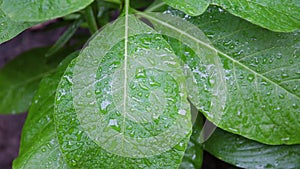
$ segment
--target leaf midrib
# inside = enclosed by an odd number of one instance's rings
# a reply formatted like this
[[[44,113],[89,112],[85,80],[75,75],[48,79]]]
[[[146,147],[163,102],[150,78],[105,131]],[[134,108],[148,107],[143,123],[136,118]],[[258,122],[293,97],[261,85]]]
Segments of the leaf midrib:
[[[124,82],[123,86],[124,90],[123,97],[123,113],[124,113],[122,125],[122,144],[121,146],[123,151],[124,149],[124,144],[126,128],[125,125],[127,113],[127,82],[127,71],[128,53],[128,24],[129,6],[129,1],[131,0],[125,0],[125,19],[124,40],[125,38],[124,43],[125,43],[124,46]]]
[[[199,39],[198,39],[191,35],[186,32],[182,31],[182,30],[177,28],[170,24],[153,17],[145,13],[139,12],[138,14],[144,17],[148,18],[157,22],[160,24],[165,26],[176,31],[181,34],[184,35],[198,43],[212,50],[213,51],[218,53],[222,55],[233,62],[234,63],[239,65],[247,70],[251,72],[255,75],[260,77],[268,82],[285,91],[291,95],[299,99],[300,101],[300,97],[293,93],[276,83],[272,80],[263,75],[258,73],[247,66],[236,60],[225,53],[215,48],[209,44],[204,42]]]

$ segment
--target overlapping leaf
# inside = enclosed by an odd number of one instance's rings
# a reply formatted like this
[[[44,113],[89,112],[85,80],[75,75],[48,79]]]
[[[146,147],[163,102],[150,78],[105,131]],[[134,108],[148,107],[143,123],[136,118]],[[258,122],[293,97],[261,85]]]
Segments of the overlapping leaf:
[[[54,71],[57,64],[57,62],[46,62],[48,61],[44,56],[44,51],[49,48],[37,48],[29,51],[22,54],[12,61],[3,67],[0,71],[0,113],[6,114],[11,113],[21,113],[26,111],[30,105],[32,99],[40,81],[44,75],[52,71]]]
[[[6,15],[10,18],[15,21],[19,21],[34,22],[44,21],[64,16],[71,13],[78,11],[84,8],[93,2],[93,0],[75,0],[71,1],[67,0],[34,0],[36,1],[28,0],[21,0],[23,1],[15,0],[2,0],[3,2],[1,6],[1,8]]]
[[[60,151],[56,133],[55,128],[53,116],[54,106],[54,100],[57,87],[61,77],[70,61],[70,60],[78,55],[78,53],[74,53],[67,57],[58,67],[56,72],[44,78],[43,79],[40,84],[37,93],[35,94],[34,101],[30,108],[26,121],[24,125],[21,140],[21,144],[20,148],[19,157],[14,161],[13,166],[14,169],[25,169],[29,168],[34,169],[47,168],[51,169],[58,168],[68,168],[64,160]]]
[[[182,11],[192,16],[196,16],[202,14],[207,8],[209,4],[217,5],[222,7],[223,9],[220,8],[220,11],[224,9],[235,15],[247,20],[262,27],[269,29],[273,31],[286,32],[291,32],[300,29],[300,18],[298,17],[300,14],[300,4],[298,0],[287,0],[289,1],[281,0],[277,0],[273,1],[267,0],[258,0],[254,1],[244,0],[214,0],[210,1],[206,0],[191,0],[181,1],[179,0],[175,1],[167,0],[163,0],[168,4],[173,7]]]
[[[206,0],[183,0],[185,1],[179,0],[162,0],[172,7],[176,9],[178,9],[185,12],[186,13],[193,16],[197,16],[205,12],[205,11],[209,5],[209,2]]]
[[[220,129],[217,129],[212,136],[204,145],[204,149],[211,153],[213,155],[220,159],[237,166],[243,168],[255,169],[260,168],[287,168],[291,169],[300,167],[300,145],[289,145],[273,146],[267,145],[250,140],[224,131]]]
[[[179,169],[200,169],[202,165],[203,156],[202,141],[201,131],[203,126],[203,115],[199,113],[199,115],[197,109],[195,106],[191,105],[191,109],[192,119],[196,118],[195,119],[195,123],[193,125],[193,132],[190,138],[190,140],[185,151],[185,153],[182,161],[180,167],[179,165]]]
[[[210,97],[215,95],[200,95],[200,101],[191,100],[199,109],[203,111],[207,118],[220,127],[228,131],[239,134],[258,141],[270,144],[294,144],[300,142],[299,129],[300,109],[299,86],[299,36],[298,32],[286,34],[282,33],[274,33],[250,24],[219,10],[214,8],[209,10],[207,14],[200,18],[194,18],[193,20],[196,25],[201,25],[213,42],[214,46],[210,44],[204,39],[193,31],[192,25],[174,17],[163,17],[153,14],[141,14],[153,23],[156,29],[172,37],[176,33],[181,35],[180,41],[186,38],[192,43],[198,44],[203,51],[210,51],[218,53],[223,65],[224,75],[225,81],[217,78],[222,77],[222,73],[211,80],[207,70],[202,67],[189,65],[195,78],[202,79],[202,84],[209,84],[209,81],[223,86],[223,89],[219,87],[214,93],[219,97],[215,100],[221,100],[225,96],[223,106],[223,111],[214,111],[221,110],[218,104],[212,104],[201,99]],[[176,53],[184,60],[185,54],[192,55],[188,57],[195,57],[196,50],[185,44],[181,48],[178,44],[173,46]],[[206,55],[207,58],[216,57],[213,55]],[[212,86],[206,85],[209,91]],[[214,69],[220,67],[215,65]],[[229,20],[233,23],[228,24]]]
[[[119,18],[114,24],[108,26],[93,39],[76,60],[70,64],[61,81],[57,91],[55,116],[59,141],[61,149],[67,163],[73,168],[120,168],[177,168],[180,164],[190,135],[191,125],[189,111],[189,105],[186,99],[185,80],[179,61],[163,38],[150,28],[133,17]]]

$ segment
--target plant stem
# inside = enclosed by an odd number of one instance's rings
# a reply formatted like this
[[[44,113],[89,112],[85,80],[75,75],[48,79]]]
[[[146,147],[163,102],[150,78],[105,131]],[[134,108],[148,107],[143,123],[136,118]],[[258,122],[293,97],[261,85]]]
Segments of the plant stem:
[[[161,7],[165,5],[165,4],[166,3],[162,2],[157,4],[153,6],[151,6],[151,7],[146,9],[145,12],[151,12],[155,11],[155,10],[160,8]]]
[[[129,13],[130,1],[130,0],[125,0],[125,17],[127,14],[127,17]]]
[[[85,11],[85,14],[86,20],[88,24],[90,32],[93,33],[97,32],[98,28],[96,22],[94,14],[91,6],[88,6]]]

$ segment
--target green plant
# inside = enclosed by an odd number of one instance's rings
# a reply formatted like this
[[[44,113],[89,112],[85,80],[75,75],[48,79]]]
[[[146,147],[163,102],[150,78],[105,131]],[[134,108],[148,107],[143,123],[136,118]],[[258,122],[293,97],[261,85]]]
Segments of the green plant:
[[[298,0],[280,1],[259,0],[255,1],[199,0],[169,0],[149,2],[140,0],[130,1],[111,0],[57,1],[1,0],[0,33],[0,43],[9,40],[25,29],[42,22],[60,17],[70,26],[52,47],[35,49],[23,54],[0,70],[0,112],[5,114],[25,112],[29,107],[29,113],[23,129],[19,157],[12,163],[14,168],[201,168],[204,149],[218,158],[238,167],[249,168],[300,168],[300,40],[299,36],[300,20],[300,5]],[[88,28],[94,35],[81,52],[75,51],[78,46],[83,45],[85,41],[78,40],[75,46],[68,43],[79,27]],[[109,23],[118,10],[121,14],[114,22]],[[203,126],[212,126],[209,121],[219,128],[207,127],[210,131],[202,130]],[[104,28],[98,33],[98,27]]]

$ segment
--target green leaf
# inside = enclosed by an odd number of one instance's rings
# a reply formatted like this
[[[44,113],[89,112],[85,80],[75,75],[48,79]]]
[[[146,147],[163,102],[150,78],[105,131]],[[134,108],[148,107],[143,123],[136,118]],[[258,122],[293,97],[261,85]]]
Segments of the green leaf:
[[[178,9],[192,16],[196,16],[204,13],[207,8],[209,4],[218,5],[224,9],[219,8],[220,11],[226,10],[235,15],[253,23],[273,31],[282,32],[291,32],[300,29],[300,20],[298,16],[300,16],[300,5],[299,0],[275,0],[277,1],[263,0],[250,1],[248,0],[210,0],[212,1],[204,0],[187,0],[183,1],[179,0],[164,0],[167,4],[176,9]]]
[[[300,94],[299,81],[300,77],[299,68],[300,61],[299,54],[299,33],[277,33],[271,32],[234,17],[215,8],[211,8],[208,13],[201,17],[192,19],[196,25],[200,25],[211,39],[214,45],[211,44],[197,32],[192,24],[172,16],[163,16],[156,14],[139,14],[151,21],[155,28],[166,35],[178,39],[186,44],[182,45],[172,46],[177,53],[187,64],[187,66],[193,74],[192,79],[188,82],[195,81],[198,87],[194,85],[188,86],[188,90],[192,103],[196,105],[204,114],[208,119],[221,128],[234,133],[268,144],[293,144],[300,143],[300,113]],[[198,61],[198,65],[183,59],[201,57]],[[215,55],[209,53],[217,52],[223,64],[212,63],[217,60]],[[191,96],[196,92],[196,99]],[[182,48],[181,54],[177,52]],[[187,45],[191,49],[185,49]],[[209,69],[209,65],[214,66]],[[231,20],[231,24],[227,23]],[[193,48],[192,46],[199,45]]]
[[[11,20],[8,16],[4,14],[1,8],[0,9],[0,44],[11,39],[17,35],[21,32],[30,27],[34,25],[36,24],[34,23],[22,22],[18,22]],[[0,0],[0,5],[1,5],[3,0]]]
[[[220,159],[239,167],[244,168],[252,169],[263,168],[290,168],[288,169],[296,168],[300,168],[300,145],[296,145],[272,146],[263,144],[232,134],[219,129],[217,129],[209,140],[204,143],[204,149],[213,155]]]
[[[1,88],[0,97],[0,114],[17,113],[21,113],[27,111],[32,99],[40,81],[45,74],[55,71],[56,63],[48,63],[46,58],[44,56],[45,51],[49,48],[38,48],[26,52],[22,54],[4,66],[0,71],[0,90]]]
[[[56,72],[42,79],[34,98],[34,102],[31,106],[25,123],[23,127],[20,150],[18,158],[14,160],[13,165],[13,169],[22,169],[33,168],[31,169],[50,168],[52,169],[57,168],[68,168],[64,160],[60,151],[56,133],[55,128],[53,116],[54,106],[54,102],[56,90],[61,77],[70,61],[72,59],[78,55],[78,53],[73,53],[64,60],[58,67]]]
[[[120,18],[111,25],[107,26],[97,35],[93,39],[76,60],[69,65],[57,89],[55,114],[56,125],[60,146],[66,161],[72,168],[171,168],[179,168],[191,131],[191,125],[189,111],[189,104],[186,99],[185,80],[179,61],[165,40],[148,26],[127,13],[124,18]]]
[[[71,13],[78,11],[84,8],[93,2],[93,0],[71,0],[73,1],[65,0],[35,0],[34,2],[31,0],[21,0],[23,1],[15,0],[3,0],[2,6],[1,7],[4,12],[7,16],[15,21],[22,21],[33,22],[44,21],[64,16]]]
[[[82,22],[82,20],[80,19],[76,19],[78,20],[75,20],[63,34],[64,35],[61,35],[54,45],[49,49],[45,55],[47,57],[48,57],[56,53],[65,46],[65,45],[71,38],[75,33]]]
[[[202,141],[201,131],[203,127],[203,118],[202,114],[198,113],[198,111],[196,107],[195,107],[191,104],[192,119],[196,119],[194,124],[193,125],[193,132],[191,136],[182,161],[180,166],[179,169],[200,169],[202,165],[203,156]]]
[[[178,9],[192,16],[197,16],[205,12],[205,11],[209,5],[209,2],[206,0],[172,0],[162,0],[166,3],[172,7],[176,9]]]
[[[274,1],[266,0],[258,0],[254,1],[244,0],[212,0],[212,4],[220,6],[224,9],[235,15],[247,20],[262,27],[266,28],[273,31],[284,32],[291,32],[300,29],[300,0],[272,0]]]

